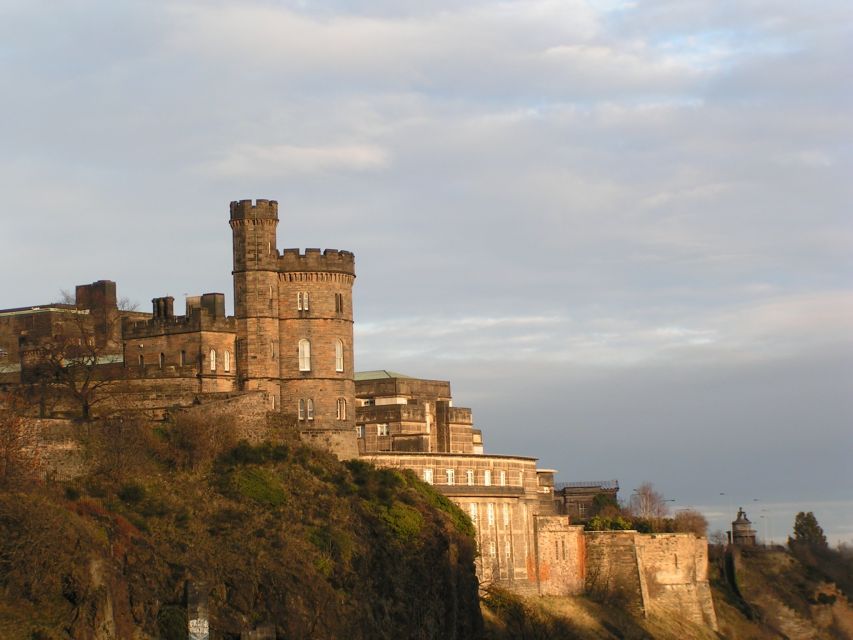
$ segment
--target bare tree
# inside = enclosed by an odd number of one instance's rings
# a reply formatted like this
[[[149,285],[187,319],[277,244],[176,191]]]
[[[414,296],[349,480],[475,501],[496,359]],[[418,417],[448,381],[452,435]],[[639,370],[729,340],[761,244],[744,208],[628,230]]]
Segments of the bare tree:
[[[688,532],[703,537],[707,536],[708,522],[704,515],[697,510],[688,508],[678,510],[674,518],[674,527],[676,532]]]
[[[15,487],[39,475],[40,461],[31,419],[24,415],[22,402],[18,397],[3,393],[0,397],[0,488],[6,489]]]
[[[70,309],[63,315],[63,321],[52,335],[39,337],[22,347],[23,357],[22,380],[28,388],[28,395],[39,402],[39,414],[43,416],[64,397],[79,409],[79,418],[90,420],[93,408],[109,397],[126,377],[127,372],[122,363],[118,328],[121,318],[119,308],[104,312],[95,319],[87,308]],[[70,293],[62,291],[62,304],[74,304]],[[126,301],[120,306],[131,306]]]
[[[629,509],[632,515],[635,517],[651,520],[665,518],[668,514],[668,508],[665,500],[662,494],[655,490],[652,482],[643,482],[632,494],[629,503]]]

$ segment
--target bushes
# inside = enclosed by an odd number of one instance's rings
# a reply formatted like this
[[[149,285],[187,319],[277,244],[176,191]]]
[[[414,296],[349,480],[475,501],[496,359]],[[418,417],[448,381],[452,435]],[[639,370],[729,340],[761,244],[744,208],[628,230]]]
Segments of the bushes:
[[[585,525],[585,530],[594,531],[621,530],[630,530],[635,528],[635,523],[621,516],[614,516],[610,517],[598,515],[590,519]]]
[[[238,496],[248,498],[258,503],[276,507],[284,503],[286,495],[282,482],[272,470],[260,467],[241,467],[230,472],[229,485]]]

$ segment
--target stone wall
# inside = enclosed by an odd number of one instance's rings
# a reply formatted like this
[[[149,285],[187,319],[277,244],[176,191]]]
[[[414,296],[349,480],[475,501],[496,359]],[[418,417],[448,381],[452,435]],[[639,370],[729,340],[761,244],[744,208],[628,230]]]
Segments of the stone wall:
[[[708,579],[707,539],[689,533],[681,534],[638,534],[635,538],[640,576],[645,585],[646,608],[648,613],[661,616],[676,615],[694,622],[716,629],[717,625]]]
[[[539,594],[552,596],[575,595],[582,593],[585,586],[585,575],[586,553],[583,527],[578,525],[570,525],[567,516],[540,516],[535,519],[535,529],[537,546]]]
[[[662,617],[673,616],[716,629],[717,625],[708,579],[707,539],[687,533],[667,534],[641,534],[634,531],[608,531],[604,532],[586,532],[586,589],[594,597],[617,600],[637,613]]]

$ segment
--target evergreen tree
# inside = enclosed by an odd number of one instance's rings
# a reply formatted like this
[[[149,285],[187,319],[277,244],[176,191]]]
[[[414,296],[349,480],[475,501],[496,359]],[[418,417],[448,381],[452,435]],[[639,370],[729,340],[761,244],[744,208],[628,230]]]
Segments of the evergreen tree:
[[[827,540],[823,530],[812,512],[799,512],[795,518],[793,530],[794,534],[794,539],[789,539],[789,543],[806,545],[811,547],[822,548],[828,548]]]

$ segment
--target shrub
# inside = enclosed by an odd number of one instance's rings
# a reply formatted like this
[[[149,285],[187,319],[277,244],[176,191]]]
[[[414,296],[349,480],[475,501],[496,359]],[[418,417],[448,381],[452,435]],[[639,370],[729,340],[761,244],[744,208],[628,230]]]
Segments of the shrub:
[[[284,502],[286,495],[282,482],[271,470],[259,467],[245,467],[234,470],[230,476],[230,485],[239,496],[251,499],[259,503],[274,506],[279,506]]]
[[[135,504],[141,502],[145,497],[145,490],[143,486],[135,483],[129,483],[122,486],[119,490],[117,496],[124,502],[130,504]]]
[[[390,508],[384,509],[381,513],[381,517],[391,530],[397,540],[404,543],[409,542],[419,535],[423,527],[424,522],[423,517],[419,511],[400,502],[396,502]]]

